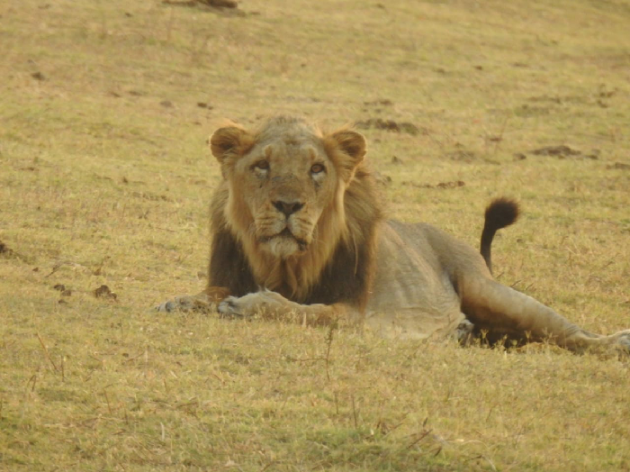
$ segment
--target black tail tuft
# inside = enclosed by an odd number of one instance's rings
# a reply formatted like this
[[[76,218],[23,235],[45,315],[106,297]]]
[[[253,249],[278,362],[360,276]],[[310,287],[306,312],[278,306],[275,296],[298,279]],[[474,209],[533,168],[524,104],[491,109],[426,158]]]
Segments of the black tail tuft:
[[[495,231],[510,225],[514,223],[518,218],[520,210],[518,203],[514,200],[505,197],[501,197],[493,200],[486,209],[485,214],[485,226],[491,228]]]
[[[484,258],[489,269],[492,273],[491,252],[491,245],[496,232],[501,229],[514,223],[518,218],[520,211],[518,203],[514,200],[504,197],[500,197],[492,201],[485,210],[485,224],[482,232],[480,252]]]

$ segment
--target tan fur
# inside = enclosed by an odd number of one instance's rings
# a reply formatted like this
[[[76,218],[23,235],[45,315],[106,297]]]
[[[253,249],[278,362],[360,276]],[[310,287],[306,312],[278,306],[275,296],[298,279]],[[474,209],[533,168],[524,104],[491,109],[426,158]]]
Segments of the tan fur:
[[[215,192],[211,207],[212,246],[208,286],[204,294],[194,297],[183,297],[159,306],[164,311],[194,307],[219,301],[218,310],[223,316],[248,317],[260,314],[265,317],[297,319],[308,324],[324,324],[343,318],[361,323],[388,336],[423,338],[434,337],[457,337],[461,342],[483,333],[495,340],[505,336],[521,341],[546,339],[576,351],[599,346],[615,347],[627,352],[630,347],[630,331],[604,336],[588,333],[536,300],[494,281],[485,261],[477,251],[434,227],[424,224],[410,225],[384,220],[374,181],[364,162],[366,139],[349,127],[327,134],[301,119],[277,116],[253,132],[233,123],[216,131],[210,140],[211,153],[220,161],[224,181]],[[488,260],[492,236],[484,241]]]

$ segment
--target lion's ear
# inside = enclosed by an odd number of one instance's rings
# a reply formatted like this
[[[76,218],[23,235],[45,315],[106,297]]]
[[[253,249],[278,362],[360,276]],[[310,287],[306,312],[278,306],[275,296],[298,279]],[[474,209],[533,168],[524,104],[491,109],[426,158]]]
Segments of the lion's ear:
[[[212,154],[223,164],[226,158],[231,157],[239,157],[249,150],[253,143],[253,139],[252,135],[242,128],[238,126],[226,126],[215,131],[209,141]]]
[[[324,137],[326,149],[330,156],[337,164],[342,176],[347,183],[351,180],[358,165],[362,162],[367,150],[367,144],[365,138],[359,133],[350,129],[342,129]]]

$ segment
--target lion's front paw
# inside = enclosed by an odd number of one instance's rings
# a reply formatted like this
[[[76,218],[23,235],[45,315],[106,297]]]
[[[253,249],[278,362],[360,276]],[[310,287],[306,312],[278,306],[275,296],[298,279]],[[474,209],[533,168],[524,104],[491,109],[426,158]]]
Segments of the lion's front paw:
[[[218,305],[218,311],[223,317],[230,318],[244,318],[249,319],[258,316],[267,317],[275,315],[281,311],[288,302],[285,298],[275,292],[267,291],[262,291],[249,294],[242,297],[228,297]]]
[[[206,295],[201,294],[194,296],[181,296],[156,306],[155,309],[160,312],[208,312],[212,311],[212,304]]]
[[[254,315],[250,314],[246,314],[244,308],[239,301],[240,300],[238,297],[230,296],[224,300],[219,304],[217,309],[219,313],[222,318],[239,319],[246,318],[250,318]]]

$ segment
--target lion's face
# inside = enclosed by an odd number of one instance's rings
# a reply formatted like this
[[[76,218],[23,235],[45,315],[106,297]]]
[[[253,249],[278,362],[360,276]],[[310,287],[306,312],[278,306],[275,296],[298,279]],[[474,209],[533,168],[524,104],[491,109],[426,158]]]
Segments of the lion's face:
[[[250,151],[235,163],[231,181],[231,205],[238,205],[234,210],[246,211],[248,231],[252,231],[261,248],[277,257],[284,258],[304,252],[312,242],[318,221],[325,208],[333,202],[338,183],[337,173],[335,167],[320,143],[313,139],[305,139],[293,141],[281,137],[256,144]]]
[[[266,127],[256,133],[250,133],[239,127],[220,128],[211,138],[212,151],[221,163],[223,173],[229,187],[229,195],[226,210],[226,219],[239,235],[247,235],[259,249],[272,256],[282,259],[305,254],[322,233],[322,225],[330,225],[324,216],[337,215],[343,216],[343,195],[356,167],[365,153],[365,142],[362,136],[352,131],[345,130],[325,136],[301,120],[280,118],[267,123]]]

